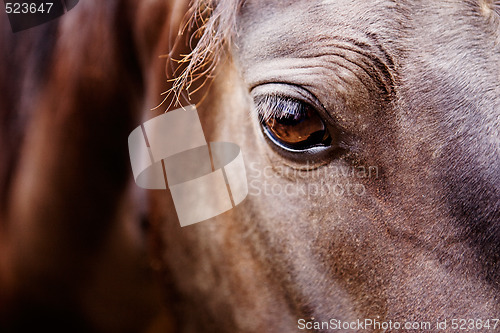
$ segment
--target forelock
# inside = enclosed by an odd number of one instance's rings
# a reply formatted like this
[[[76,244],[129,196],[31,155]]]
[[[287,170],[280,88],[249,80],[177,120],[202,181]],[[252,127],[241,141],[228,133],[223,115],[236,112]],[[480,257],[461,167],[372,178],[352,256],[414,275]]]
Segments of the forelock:
[[[179,37],[188,35],[191,42],[197,39],[198,41],[189,54],[183,56],[182,59],[176,61],[181,65],[184,64],[185,66],[178,76],[174,77],[172,91],[178,100],[181,93],[185,92],[189,95],[193,93],[190,89],[192,84],[198,80],[202,80],[202,86],[213,72],[220,59],[225,56],[226,45],[230,45],[235,29],[237,13],[243,1],[241,0],[193,0],[187,16],[180,32]]]

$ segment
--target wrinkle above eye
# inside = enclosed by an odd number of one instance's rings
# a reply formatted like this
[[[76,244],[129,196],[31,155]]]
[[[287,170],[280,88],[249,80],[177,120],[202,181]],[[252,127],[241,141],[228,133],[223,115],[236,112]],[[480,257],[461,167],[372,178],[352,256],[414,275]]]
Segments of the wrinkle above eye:
[[[313,57],[301,58],[293,58],[275,59],[255,64],[255,68],[246,74],[246,78],[251,88],[260,85],[268,83],[281,82],[304,87],[309,87],[326,90],[333,87],[327,87],[327,83],[335,83],[335,89],[348,90],[352,90],[362,86],[364,90],[371,92],[375,92],[379,95],[387,96],[392,95],[394,89],[392,79],[389,74],[383,72],[367,58],[361,57],[354,57],[354,59],[350,59],[349,51],[338,50],[334,53],[325,53],[317,54]]]
[[[317,36],[314,43],[316,47],[312,47],[310,51],[306,51],[305,54],[312,52],[310,56],[315,56],[338,55],[370,72],[376,72],[376,79],[386,86],[387,93],[391,91],[394,84],[392,75],[395,65],[394,60],[380,42],[376,34],[367,32],[362,34],[358,38],[352,37],[324,35],[325,36]],[[349,51],[352,55],[346,54],[339,54],[341,50]]]
[[[275,41],[282,46],[278,49],[271,43],[274,39],[261,41],[259,46],[249,50],[250,58],[245,54],[241,54],[243,62],[248,64],[243,70],[244,77],[251,87],[267,82],[286,82],[306,87],[322,86],[317,89],[333,89],[325,85],[327,80],[335,83],[333,88],[348,90],[356,89],[356,86],[370,92],[374,92],[385,100],[394,95],[395,84],[393,75],[395,63],[378,39],[378,36],[372,33],[353,30],[351,36],[330,35],[323,32],[316,36],[307,36],[306,40],[302,35],[297,40],[288,35],[286,41]]]
[[[348,68],[350,63],[357,66],[369,75],[372,80],[376,82],[377,86],[389,94],[393,93],[394,81],[392,75],[394,64],[393,60],[374,35],[366,34],[367,41],[336,36],[317,36],[313,42],[305,45],[300,45],[294,54],[300,54],[300,58],[309,59],[320,58],[326,67],[330,61]]]

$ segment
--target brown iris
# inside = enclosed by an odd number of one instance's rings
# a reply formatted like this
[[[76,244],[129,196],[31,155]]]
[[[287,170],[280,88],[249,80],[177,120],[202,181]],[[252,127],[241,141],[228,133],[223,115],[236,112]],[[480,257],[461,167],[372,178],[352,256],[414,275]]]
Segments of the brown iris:
[[[262,110],[263,105],[268,107],[267,111],[271,110],[271,116],[262,118],[262,123],[265,134],[275,143],[286,149],[297,150],[305,150],[312,147],[330,144],[331,139],[326,126],[316,111],[312,106],[296,100],[279,98],[274,97],[265,101],[259,105]]]

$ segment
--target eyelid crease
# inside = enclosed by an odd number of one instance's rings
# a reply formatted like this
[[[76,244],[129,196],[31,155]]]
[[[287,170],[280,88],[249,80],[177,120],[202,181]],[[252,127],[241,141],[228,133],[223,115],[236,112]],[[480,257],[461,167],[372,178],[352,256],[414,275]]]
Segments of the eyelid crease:
[[[304,103],[294,98],[286,97],[279,95],[264,95],[256,98],[256,109],[262,121],[268,121],[274,118],[283,118],[293,116],[297,118],[304,115],[304,110],[305,106]]]

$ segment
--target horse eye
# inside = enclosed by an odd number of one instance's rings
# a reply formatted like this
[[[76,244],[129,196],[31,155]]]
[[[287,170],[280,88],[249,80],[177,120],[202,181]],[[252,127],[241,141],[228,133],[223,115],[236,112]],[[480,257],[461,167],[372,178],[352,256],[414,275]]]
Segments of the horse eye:
[[[261,119],[261,125],[264,133],[273,143],[286,150],[293,151],[304,151],[314,147],[325,146],[329,146],[332,140],[327,127],[313,107],[306,103],[293,99],[276,96],[271,96],[257,101],[257,106]]]

